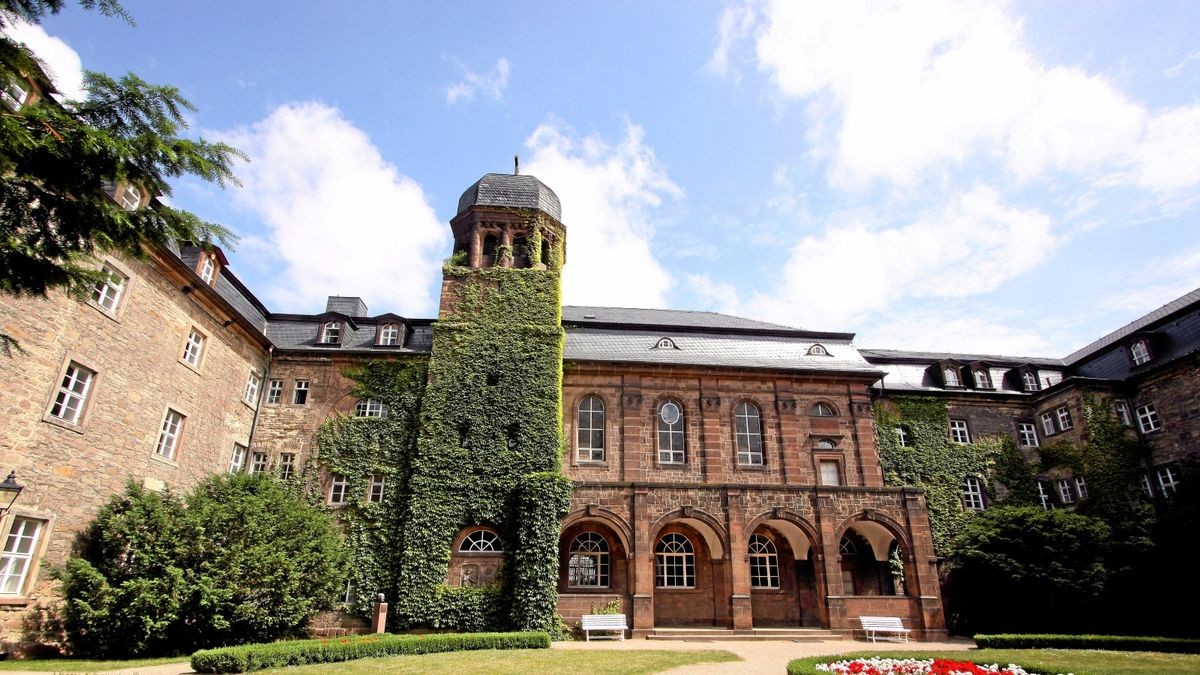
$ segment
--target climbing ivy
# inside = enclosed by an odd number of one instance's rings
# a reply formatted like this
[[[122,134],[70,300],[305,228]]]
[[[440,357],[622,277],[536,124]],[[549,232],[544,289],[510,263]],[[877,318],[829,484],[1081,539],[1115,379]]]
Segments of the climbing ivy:
[[[938,399],[926,397],[898,397],[886,402],[878,402],[875,407],[876,435],[885,482],[889,484],[921,487],[925,492],[934,547],[941,554],[947,554],[952,548],[954,539],[975,514],[962,506],[962,483],[966,476],[979,476],[989,497],[995,496],[988,477],[992,467],[1005,451],[1004,439],[983,438],[972,444],[952,443],[948,437],[949,418],[945,403]],[[904,428],[908,441],[907,446],[900,446],[896,427]]]

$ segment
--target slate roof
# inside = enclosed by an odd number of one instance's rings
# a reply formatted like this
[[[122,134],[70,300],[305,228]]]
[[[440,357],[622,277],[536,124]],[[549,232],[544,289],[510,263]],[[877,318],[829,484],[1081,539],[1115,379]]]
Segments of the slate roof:
[[[402,346],[376,346],[377,323],[374,319],[363,317],[353,319],[356,326],[352,327],[346,322],[342,323],[341,341],[339,345],[318,345],[317,340],[321,323],[316,316],[294,315],[273,315],[268,323],[266,333],[268,338],[279,350],[306,350],[316,352],[336,352],[348,350],[366,350],[382,353],[430,353],[432,341],[432,327],[428,321],[408,321],[410,330]]]
[[[863,349],[859,350],[867,360],[925,362],[932,363],[945,360],[951,360],[967,363],[982,361],[998,365],[1002,364],[1014,366],[1026,364],[1061,367],[1067,365],[1063,359],[1040,357],[1012,356],[987,354],[973,354],[946,352],[937,352],[879,349]]]
[[[800,328],[764,322],[715,312],[587,306],[564,306],[562,318],[564,325],[571,324],[585,325],[606,324],[713,329],[756,330],[807,332]]]
[[[1200,303],[1200,287],[1187,294],[1176,299],[1074,352],[1065,358],[1066,362],[1073,365],[1112,345],[1120,342],[1125,338],[1156,323],[1196,303]]]
[[[570,326],[566,329],[565,361],[624,362],[628,363],[810,371],[871,373],[879,374],[879,370],[864,360],[849,341],[819,340],[828,352],[828,356],[808,356],[807,351],[817,340],[769,334],[731,334],[724,332],[680,332],[673,334],[657,330],[601,328]],[[669,337],[677,348],[658,348],[657,343],[662,337]]]
[[[462,213],[473,205],[530,208],[536,208],[561,221],[561,205],[558,197],[553,191],[534,176],[526,174],[506,174],[490,173],[485,175],[463,193],[459,200],[457,214]]]

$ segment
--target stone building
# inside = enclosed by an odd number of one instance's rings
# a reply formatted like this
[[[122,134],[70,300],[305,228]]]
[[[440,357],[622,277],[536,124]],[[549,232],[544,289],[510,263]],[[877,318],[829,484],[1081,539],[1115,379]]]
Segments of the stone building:
[[[1062,360],[858,350],[851,334],[806,330],[706,312],[563,306],[562,469],[575,488],[559,537],[558,609],[568,622],[608,602],[620,603],[638,636],[681,628],[850,630],[860,614],[898,615],[922,637],[943,636],[945,627],[924,495],[917,489],[884,485],[872,407],[881,397],[943,396],[951,410],[950,437],[1011,434],[1034,446],[1049,433],[1084,440],[1080,390],[1109,391],[1154,451],[1146,470],[1151,493],[1169,492],[1178,481],[1179,461],[1196,453],[1196,355],[1200,302],[1197,291]],[[369,361],[434,356],[437,320],[371,313],[358,297],[331,297],[324,312],[314,315],[270,313],[226,267],[222,253],[186,247],[149,249],[144,259],[104,258],[110,277],[88,298],[0,299],[0,327],[20,341],[23,352],[0,360],[0,468],[15,470],[26,491],[1,522],[0,596],[6,643],[19,640],[19,625],[54,598],[44,567],[63,564],[74,537],[105,500],[131,480],[153,488],[186,489],[205,474],[227,471],[270,472],[291,480],[311,462],[320,425],[336,413],[368,417],[388,414],[379,401],[357,399],[346,369]],[[468,272],[497,266],[543,270],[567,234],[556,195],[532,176],[489,174],[465,191],[452,224],[456,264]],[[451,541],[447,585],[487,585],[505,560],[497,532],[482,523],[461,529]],[[386,487],[372,478],[363,494],[349,494],[346,478],[321,470],[322,487],[331,505],[377,498]],[[466,286],[446,278],[438,319],[460,306]],[[522,228],[527,212],[556,224],[534,239]]]

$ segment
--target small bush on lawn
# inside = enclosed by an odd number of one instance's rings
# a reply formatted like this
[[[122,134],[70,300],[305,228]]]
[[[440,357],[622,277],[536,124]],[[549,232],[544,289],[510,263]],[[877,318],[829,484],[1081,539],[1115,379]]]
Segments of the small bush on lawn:
[[[494,633],[407,635],[384,634],[332,639],[296,641],[236,646],[199,651],[192,655],[191,666],[195,671],[205,673],[231,673],[246,672],[268,668],[318,663],[332,663],[371,657],[424,654],[458,651],[490,649],[541,649],[550,647],[550,636],[544,632]]]
[[[998,648],[1015,649],[1038,648],[1081,649],[1094,649],[1118,651],[1149,651],[1173,653],[1200,653],[1200,639],[1193,639],[1165,637],[1094,635],[1031,634],[995,634],[973,636],[979,648]]]

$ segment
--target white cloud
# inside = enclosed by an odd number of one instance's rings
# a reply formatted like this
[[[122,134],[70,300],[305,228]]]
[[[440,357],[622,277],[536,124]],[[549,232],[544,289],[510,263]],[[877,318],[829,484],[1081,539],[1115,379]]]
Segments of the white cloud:
[[[1176,190],[1200,184],[1200,104],[1168,110],[1158,115],[1149,122],[1145,140],[1135,151],[1136,173],[1136,182],[1143,187],[1157,191]]]
[[[235,191],[239,204],[256,214],[271,230],[265,237],[286,267],[266,287],[266,294],[283,311],[322,309],[325,296],[337,294],[362,296],[373,313],[392,311],[406,315],[426,315],[437,309],[429,290],[439,275],[441,257],[448,252],[449,227],[438,220],[422,187],[383,158],[368,136],[334,109],[318,102],[283,104],[258,123],[223,134],[221,138],[247,153],[252,161],[237,171],[245,186]]]
[[[979,187],[953,197],[941,212],[927,214],[902,227],[878,228],[864,223],[864,219],[855,216],[850,222],[832,224],[821,237],[807,236],[794,245],[785,264],[779,289],[769,294],[756,294],[747,305],[751,313],[786,325],[846,327],[863,319],[869,313],[883,310],[905,298],[960,298],[993,290],[1007,280],[1042,264],[1059,243],[1051,231],[1051,218],[1037,210],[1016,208],[1003,203],[999,194],[991,188]]]
[[[1170,255],[1156,257],[1139,266],[1134,270],[1117,275],[1113,281],[1114,292],[1107,294],[1102,301],[1103,309],[1139,316],[1151,311],[1196,289],[1200,284],[1200,244]]]
[[[728,6],[722,12],[718,26],[718,43],[710,59],[705,66],[707,70],[721,76],[730,76],[737,77],[737,71],[730,67],[730,58],[739,43],[751,35],[757,17],[752,7],[747,6]]]
[[[564,299],[568,304],[665,307],[665,294],[673,281],[654,255],[651,240],[654,234],[655,212],[665,198],[678,199],[683,193],[658,161],[652,147],[645,143],[643,129],[627,121],[623,137],[615,145],[596,135],[581,137],[554,119],[537,127],[524,144],[533,153],[525,168],[556,192],[563,205],[563,221],[567,228],[567,262],[564,272]]]
[[[739,296],[736,288],[732,284],[714,281],[709,275],[689,274],[687,278],[687,283],[693,293],[704,300],[700,307],[707,310],[736,315],[740,310]]]
[[[83,83],[83,67],[79,54],[64,41],[59,38],[51,36],[39,25],[28,23],[16,18],[6,17],[7,25],[3,31],[16,41],[25,43],[43,62],[52,82],[62,95],[70,99],[81,100],[87,95]]]
[[[807,101],[815,125],[831,130],[814,138],[817,154],[833,158],[833,181],[851,186],[879,178],[910,185],[932,167],[983,157],[997,158],[1017,178],[1028,181],[1048,171],[1086,172],[1133,168],[1128,180],[1160,191],[1200,182],[1190,173],[1151,171],[1141,155],[1156,151],[1158,138],[1176,146],[1200,146],[1200,137],[1190,125],[1178,125],[1170,111],[1159,116],[1130,99],[1104,78],[1078,68],[1044,64],[1025,44],[1022,22],[1006,3],[976,0],[810,3],[771,0],[762,6],[752,31],[723,16],[718,30],[720,41],[712,61],[727,68],[739,37],[753,34],[753,56],[781,99]]]
[[[1191,62],[1200,61],[1200,51],[1191,53],[1180,62],[1177,64],[1168,68],[1163,71],[1164,77],[1171,78],[1177,77]]]
[[[446,90],[446,102],[451,105],[461,102],[470,102],[479,94],[494,100],[502,100],[504,92],[507,87],[511,68],[507,58],[499,58],[491,70],[485,73],[476,73],[460,63],[459,67],[463,70],[463,78],[459,81],[448,86]]]
[[[1010,322],[981,311],[968,311],[924,307],[919,311],[900,313],[889,313],[872,322],[871,326],[858,334],[855,341],[860,347],[871,348],[903,349],[1017,356],[1061,356],[1065,353],[1059,344],[1047,339],[1047,331],[1037,326],[1029,327],[1027,322]]]

